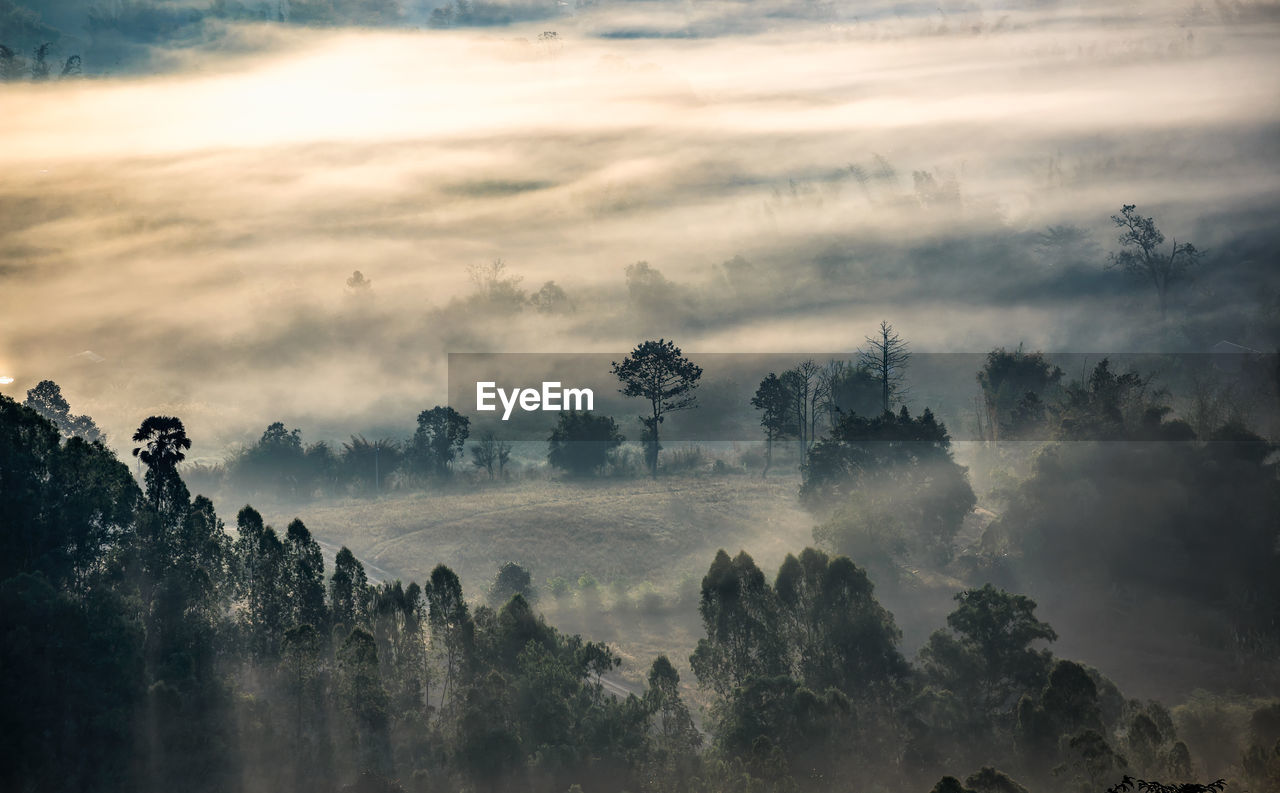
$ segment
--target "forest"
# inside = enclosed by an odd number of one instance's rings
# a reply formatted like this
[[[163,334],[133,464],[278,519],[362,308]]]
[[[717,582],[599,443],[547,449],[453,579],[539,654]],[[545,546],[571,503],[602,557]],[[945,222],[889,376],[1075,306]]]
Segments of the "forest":
[[[608,644],[559,630],[538,612],[539,587],[521,564],[505,563],[477,599],[448,565],[438,564],[423,581],[371,580],[360,560],[343,546],[327,570],[323,550],[300,518],[278,533],[253,506],[242,507],[229,530],[206,495],[191,496],[180,466],[192,444],[179,417],[151,416],[133,434],[143,486],[108,448],[92,417],[76,416],[51,380],[31,389],[23,406],[4,396],[0,485],[5,505],[3,593],[7,789],[74,790],[743,790],[1100,791],[1130,778],[1175,780],[1191,789],[1197,774],[1230,774],[1229,789],[1273,790],[1280,776],[1280,667],[1280,570],[1276,449],[1229,410],[1204,434],[1171,413],[1146,378],[1099,362],[1085,381],[1054,388],[1064,375],[1040,353],[996,349],[975,377],[987,397],[986,414],[1006,439],[1044,437],[1001,514],[964,555],[965,590],[912,658],[893,614],[877,598],[877,583],[901,574],[902,562],[954,568],[962,523],[978,503],[965,467],[956,463],[947,429],[929,410],[862,416],[846,402],[829,406],[835,423],[801,442],[799,498],[815,516],[814,546],[793,549],[774,574],[742,550],[718,550],[701,581],[696,607],[702,624],[684,681],[666,653],[649,659],[639,692],[606,687],[604,677],[623,663]],[[1086,660],[1058,656],[1055,628],[1037,616],[1035,599],[1006,585],[1020,579],[1093,593],[1099,604],[1155,598],[1190,630],[1180,641],[1229,653],[1250,671],[1220,690],[1246,700],[1200,698],[1177,707],[1131,697]],[[884,322],[857,364],[834,375],[871,386],[840,389],[811,365],[764,377],[753,400],[766,448],[759,473],[767,476],[775,443],[797,439],[825,396],[845,393],[872,405],[907,387],[908,345]],[[370,495],[357,438],[337,455],[276,423],[230,464],[229,476],[313,498],[332,486]],[[462,468],[468,421],[450,407],[424,410],[403,455],[390,443],[381,462],[389,479],[403,466],[436,486]],[[566,478],[599,476],[623,444],[614,419],[563,411],[546,440],[547,461]],[[644,397],[642,371],[661,370],[659,407],[693,409],[701,370],[672,343],[649,341],[614,367],[621,384]],[[468,447],[478,483],[501,478],[512,444],[488,437]],[[1275,396],[1280,380],[1273,356],[1262,356],[1231,378]],[[638,476],[659,476],[659,422],[648,417]],[[1166,495],[1136,500],[1133,492],[1153,487]],[[663,465],[663,478],[696,475]],[[720,459],[710,475],[733,476]]]
[[[1280,3],[1263,0],[0,0],[0,792],[277,793],[1280,793],[1280,61]],[[593,391],[590,409],[482,411],[475,402],[481,381],[510,394],[545,383]]]

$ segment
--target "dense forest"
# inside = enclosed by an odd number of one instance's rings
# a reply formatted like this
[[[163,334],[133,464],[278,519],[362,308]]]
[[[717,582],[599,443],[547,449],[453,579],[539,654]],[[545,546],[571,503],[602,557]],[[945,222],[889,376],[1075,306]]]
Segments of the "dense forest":
[[[956,594],[954,609],[912,659],[903,654],[896,618],[877,599],[874,580],[899,574],[901,563],[954,566],[961,524],[977,503],[966,469],[955,462],[947,429],[928,409],[914,417],[906,406],[870,418],[841,405],[802,448],[800,498],[815,516],[818,547],[798,548],[770,575],[745,552],[717,552],[702,580],[697,608],[704,632],[687,662],[696,680],[684,682],[666,654],[652,659],[642,692],[619,691],[602,678],[622,663],[608,645],[558,630],[537,612],[539,588],[519,564],[504,565],[484,598],[468,597],[457,574],[441,563],[423,582],[371,581],[359,559],[343,547],[328,570],[321,548],[300,518],[278,532],[246,505],[228,530],[206,496],[191,496],[180,470],[191,441],[180,418],[152,416],[133,435],[143,486],[105,446],[92,418],[75,415],[52,381],[30,390],[25,406],[3,397],[0,497],[5,502],[3,600],[7,790],[742,790],[1099,791],[1130,776],[1191,782],[1200,773],[1231,773],[1231,789],[1270,791],[1280,782],[1280,705],[1274,653],[1280,642],[1280,559],[1276,553],[1280,491],[1274,447],[1233,417],[1200,436],[1136,372],[1117,374],[1102,360],[1086,378],[1048,395],[1062,375],[1041,354],[995,350],[976,378],[990,396],[989,417],[1009,438],[1047,434],[1000,516],[963,561],[973,586]],[[1189,645],[1228,648],[1255,674],[1224,687],[1251,696],[1246,730],[1229,739],[1203,723],[1225,717],[1213,700],[1179,708],[1130,698],[1088,662],[1054,654],[1055,628],[1037,617],[1035,600],[1009,586],[1020,580],[1089,593],[1100,603],[1150,596],[1186,621]],[[341,483],[344,465],[360,471],[358,439],[335,455],[275,423],[233,462],[233,474],[295,494]],[[450,478],[465,464],[490,478],[511,444],[485,437],[463,458],[467,422],[449,407],[424,411],[405,454],[386,453],[383,471],[417,465],[423,477]],[[599,474],[622,443],[613,419],[563,411],[547,439],[547,459],[571,478]],[[817,404],[803,366],[764,378],[753,402],[767,443],[796,439]],[[624,385],[642,361],[684,378],[686,389],[666,387],[667,407],[693,407],[700,369],[670,343],[645,342],[614,371]],[[887,322],[852,377],[872,383],[863,402],[904,387],[907,353]],[[658,476],[658,422],[651,419],[638,476]],[[868,369],[877,353],[902,352],[894,371]]]
[[[1253,0],[0,0],[0,793],[303,793],[1280,793],[1280,47],[1280,2]],[[501,391],[496,410],[481,409],[482,383]]]

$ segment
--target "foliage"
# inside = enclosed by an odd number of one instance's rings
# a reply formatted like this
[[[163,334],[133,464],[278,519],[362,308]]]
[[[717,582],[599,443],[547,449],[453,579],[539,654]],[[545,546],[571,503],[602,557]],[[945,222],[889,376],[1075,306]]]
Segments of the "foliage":
[[[760,424],[764,431],[766,443],[765,464],[761,474],[763,479],[772,465],[773,446],[776,442],[791,436],[796,432],[789,391],[785,384],[776,374],[771,372],[761,382],[751,401],[752,407],[761,412]]]
[[[548,439],[548,461],[550,465],[574,476],[590,476],[600,473],[610,461],[611,454],[626,438],[619,432],[616,422],[610,417],[572,410],[558,413],[557,423]]]
[[[696,404],[695,390],[702,375],[702,369],[687,358],[672,341],[644,341],[620,362],[611,362],[611,370],[623,385],[619,391],[626,396],[641,398],[649,402],[650,414],[639,418],[645,429],[646,454],[652,476],[657,477],[658,452],[660,448],[659,427],[667,413],[693,408]]]
[[[469,432],[470,420],[451,407],[437,406],[420,413],[417,419],[417,427],[409,449],[409,458],[420,471],[431,472],[440,477],[447,476],[450,465],[462,451]]]
[[[963,468],[954,462],[945,425],[937,421],[928,409],[914,419],[905,407],[897,414],[887,413],[871,420],[854,414],[845,415],[830,435],[819,442],[811,452],[800,493],[802,500],[814,510],[854,503],[863,508],[839,512],[815,533],[840,553],[856,552],[863,546],[858,537],[865,532],[860,516],[868,515],[906,540],[912,549],[946,560],[952,555],[951,543],[965,516],[973,509],[976,499]]]
[[[70,405],[62,395],[60,387],[51,380],[44,380],[28,391],[23,404],[54,423],[64,437],[79,437],[91,443],[97,441],[105,443],[107,439],[90,416],[84,415],[73,415],[70,411]]]
[[[1157,292],[1161,317],[1166,317],[1169,290],[1176,283],[1187,278],[1191,270],[1203,256],[1191,243],[1178,243],[1175,238],[1166,254],[1160,249],[1166,239],[1151,217],[1143,217],[1137,213],[1135,205],[1124,205],[1119,215],[1112,215],[1111,220],[1122,231],[1118,238],[1122,250],[1112,256],[1108,266],[1149,281]]]
[[[1032,438],[1047,425],[1046,398],[1049,391],[1058,384],[1063,375],[1062,369],[1050,364],[1042,353],[1024,353],[1020,347],[1012,352],[999,348],[988,353],[984,367],[977,373],[977,380],[982,391],[986,426],[983,436],[992,440],[1019,440]]]

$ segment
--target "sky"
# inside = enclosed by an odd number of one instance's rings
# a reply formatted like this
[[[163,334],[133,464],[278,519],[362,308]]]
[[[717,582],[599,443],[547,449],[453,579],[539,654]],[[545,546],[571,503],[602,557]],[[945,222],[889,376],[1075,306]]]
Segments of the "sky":
[[[408,436],[417,412],[444,400],[448,352],[624,352],[645,338],[672,337],[689,353],[853,350],[886,318],[921,352],[982,352],[1001,345],[1069,352],[1200,350],[1221,338],[1262,346],[1277,304],[1272,239],[1280,189],[1280,77],[1274,4],[1111,3],[973,4],[958,12],[865,3],[819,19],[785,18],[745,25],[742,4],[636,5],[521,27],[442,30],[314,29],[262,24],[225,25],[206,41],[156,45],[163,68],[49,83],[0,85],[0,362],[1,392],[19,397],[43,378],[59,381],[75,412],[94,415],[118,449],[147,414],[176,414],[187,422],[195,459],[216,459],[279,419],[313,440],[353,434]],[[1160,320],[1152,290],[1104,267],[1117,246],[1112,216],[1126,203],[1155,218],[1167,235],[1206,250],[1213,270],[1175,293],[1173,319]],[[471,273],[498,260],[527,294],[554,280],[572,306],[546,313],[484,297]],[[642,27],[697,35],[620,37],[601,34]],[[627,267],[640,261],[661,275],[628,283]],[[347,285],[357,269],[370,285]]]

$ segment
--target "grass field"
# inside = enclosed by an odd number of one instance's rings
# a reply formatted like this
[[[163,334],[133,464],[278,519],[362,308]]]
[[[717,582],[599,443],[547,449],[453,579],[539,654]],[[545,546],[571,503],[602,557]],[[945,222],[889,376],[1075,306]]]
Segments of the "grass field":
[[[441,562],[458,572],[469,600],[481,603],[498,568],[504,561],[517,561],[529,570],[540,589],[538,607],[562,630],[610,642],[625,660],[624,677],[638,680],[656,654],[665,653],[682,669],[701,629],[697,617],[698,586],[718,548],[748,551],[771,578],[785,556],[812,544],[812,518],[797,504],[798,475],[776,475],[766,479],[740,474],[604,480],[596,482],[549,479],[520,480],[442,493],[416,492],[295,504],[254,500],[267,522],[280,529],[299,516],[331,554],[345,544],[363,561],[373,578],[424,581]],[[553,595],[547,582],[558,577],[568,582],[568,591]],[[219,504],[220,514],[233,515],[238,505],[228,497]],[[586,575],[599,583],[593,591],[577,584]]]

